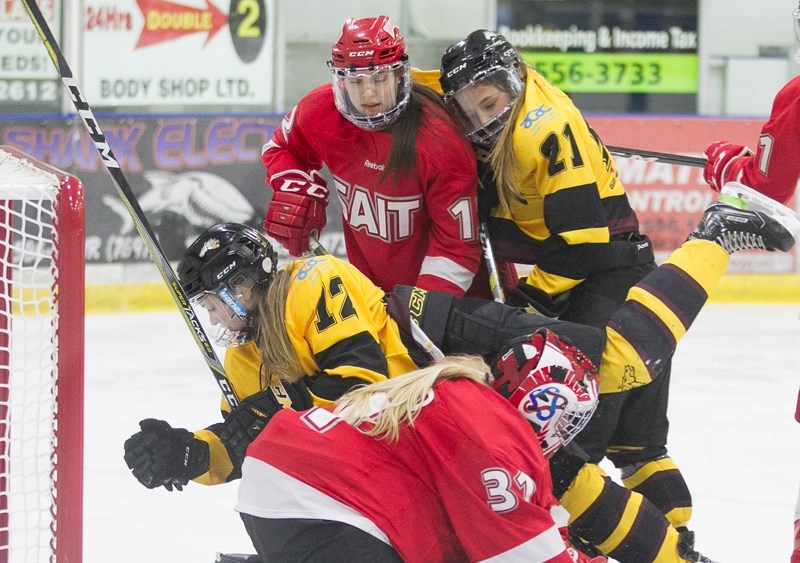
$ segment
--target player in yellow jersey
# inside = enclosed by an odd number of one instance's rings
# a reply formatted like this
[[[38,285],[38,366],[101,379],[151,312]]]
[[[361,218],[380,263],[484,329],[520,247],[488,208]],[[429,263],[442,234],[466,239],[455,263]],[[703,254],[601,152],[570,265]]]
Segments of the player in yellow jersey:
[[[653,318],[635,320],[620,315],[642,283],[656,275],[670,288],[680,283],[670,270],[657,271],[650,239],[639,231],[638,219],[628,200],[611,155],[568,96],[527,65],[516,50],[501,34],[479,29],[448,48],[442,57],[440,81],[445,102],[477,149],[481,170],[480,208],[488,225],[496,258],[534,266],[509,297],[509,303],[534,306],[540,312],[569,321],[606,328],[611,340],[634,342],[650,322],[671,326],[678,318],[673,306],[681,307],[694,298],[691,293],[676,294],[677,300],[664,307],[652,307]],[[601,398],[598,412],[575,441],[588,455],[589,463],[565,450],[551,464],[557,495],[571,514],[573,531],[622,563],[649,561],[679,561],[674,545],[679,532],[687,544],[693,543],[693,534],[685,527],[691,515],[691,495],[680,471],[667,452],[667,413],[670,361],[649,364],[649,370],[633,371],[618,385],[601,375]],[[607,455],[618,469],[633,495],[607,478],[597,465]],[[664,530],[642,525],[645,509],[652,510],[654,504],[673,526]],[[643,371],[648,371],[653,384],[637,387]],[[663,346],[673,347],[676,334],[663,333]],[[651,503],[640,505],[643,494]]]
[[[189,247],[177,270],[182,284],[197,311],[206,311],[215,341],[228,347],[224,364],[231,388],[241,403],[232,412],[224,400],[222,406],[224,421],[195,432],[172,427],[165,421],[146,419],[140,423],[141,430],[125,442],[125,460],[136,478],[146,487],[182,488],[190,479],[206,485],[237,479],[245,449],[263,426],[267,415],[282,405],[304,410],[312,405],[328,406],[352,387],[402,375],[448,354],[478,354],[490,359],[501,356],[504,376],[511,384],[502,392],[511,394],[530,368],[525,345],[517,339],[546,328],[581,349],[611,386],[645,384],[649,379],[647,363],[667,361],[727,266],[726,235],[748,233],[769,248],[785,250],[792,246],[799,226],[773,212],[748,211],[720,203],[710,206],[700,226],[660,270],[663,276],[650,275],[615,319],[619,322],[640,322],[641,330],[634,341],[624,340],[609,327],[605,332],[597,328],[553,319],[496,302],[472,298],[454,298],[451,294],[399,285],[387,295],[350,264],[330,255],[302,258],[277,269],[277,256],[269,241],[255,229],[237,224],[221,224],[208,229]],[[680,326],[664,326],[645,322],[665,306],[672,309]],[[512,351],[521,376],[515,380],[510,355]],[[671,345],[662,345],[664,331],[675,335]]]

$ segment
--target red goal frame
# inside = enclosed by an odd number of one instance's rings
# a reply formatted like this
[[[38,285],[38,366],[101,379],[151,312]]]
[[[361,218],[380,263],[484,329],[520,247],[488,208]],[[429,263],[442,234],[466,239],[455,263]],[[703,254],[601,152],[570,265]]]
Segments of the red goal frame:
[[[51,451],[52,461],[51,481],[56,492],[51,507],[52,554],[58,563],[78,563],[82,562],[83,513],[84,348],[85,286],[85,207],[83,186],[77,178],[38,160],[9,145],[1,145],[0,149],[45,171],[55,175],[60,183],[55,203],[53,267],[59,271],[52,292],[57,309],[56,350],[58,375],[55,393],[54,431],[55,443]],[[8,239],[6,205],[0,205],[0,255],[6,270],[0,281],[0,296],[10,295],[12,288],[2,279],[9,279],[11,249],[7,243]],[[5,404],[0,405],[0,436],[4,436],[10,422],[8,410],[9,356],[0,348],[0,400],[5,399]],[[8,563],[8,482],[0,476],[0,525],[5,531],[0,531],[0,563]],[[0,439],[0,475],[6,475],[7,442]],[[8,329],[7,315],[0,315],[0,329]],[[8,306],[8,300],[0,299],[0,313]],[[0,331],[0,339],[7,340],[4,333]],[[0,341],[1,346],[9,343]]]

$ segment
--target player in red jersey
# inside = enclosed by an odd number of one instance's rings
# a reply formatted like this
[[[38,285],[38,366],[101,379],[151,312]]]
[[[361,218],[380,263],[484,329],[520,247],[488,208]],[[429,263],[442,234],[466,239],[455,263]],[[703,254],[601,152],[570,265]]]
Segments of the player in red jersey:
[[[743,183],[785,205],[795,195],[800,171],[800,75],[791,80],[779,91],[774,100],[770,116],[762,128],[755,154],[747,147],[723,141],[716,141],[706,148],[707,161],[704,171],[704,179],[717,192],[728,182],[734,181]],[[800,563],[800,494],[799,492],[795,510],[794,533],[794,547],[790,563]],[[794,59],[800,65],[800,6],[792,12],[795,35]],[[800,395],[799,391],[795,417],[800,423]]]
[[[399,378],[357,389],[340,398],[334,412],[318,407],[302,413],[279,408],[249,448],[243,466],[237,507],[259,554],[266,561],[403,561],[410,562],[508,560],[551,562],[589,561],[587,557],[566,547],[563,535],[567,516],[554,498],[547,463],[530,425],[518,410],[487,385],[488,367],[477,357],[451,358]],[[596,404],[596,372],[590,365],[586,372],[559,350],[560,342],[549,332],[548,346],[537,351],[532,411],[546,409],[549,402],[537,403],[538,395],[552,394],[554,402],[588,406],[589,415]],[[572,385],[557,382],[556,366],[564,371]],[[565,414],[562,418],[565,428],[573,419]]]
[[[793,244],[800,225],[784,225],[777,214],[748,211],[719,202],[709,206],[700,224],[685,243],[632,296],[631,304],[620,312],[619,322],[611,323],[607,335],[598,329],[552,319],[494,302],[471,298],[456,299],[448,294],[399,285],[388,297],[352,265],[333,256],[316,256],[297,261],[277,271],[277,255],[263,235],[244,225],[224,224],[212,227],[193,243],[178,268],[181,283],[195,306],[207,312],[219,345],[231,346],[224,360],[231,392],[242,401],[233,411],[226,400],[222,406],[224,421],[195,432],[171,426],[164,420],[146,419],[140,422],[141,429],[125,442],[125,461],[136,479],[149,488],[181,489],[190,479],[203,484],[216,484],[236,479],[247,446],[263,426],[264,418],[286,404],[298,409],[328,406],[351,388],[399,376],[430,363],[438,346],[448,353],[481,354],[491,360],[509,339],[549,327],[575,343],[603,369],[605,386],[644,385],[650,380],[650,367],[667,359],[724,271],[733,242],[746,237],[770,248],[786,250]],[[513,354],[501,354],[502,374],[498,390],[525,414],[533,413],[540,439],[550,453],[557,445],[548,429],[578,431],[577,425],[561,427],[563,403],[542,403],[538,409],[527,393],[520,397],[514,391],[527,388],[512,373],[528,374],[528,344],[511,342]],[[655,320],[668,311],[666,326]],[[670,320],[680,318],[680,327]],[[664,343],[667,332],[673,339]]]
[[[723,141],[716,141],[705,149],[707,160],[704,171],[704,178],[714,191],[719,191],[724,184],[733,181],[745,184],[785,205],[795,193],[800,173],[800,145],[797,140],[800,129],[800,75],[791,80],[779,91],[774,100],[770,116],[762,128],[755,153],[747,147]],[[795,35],[794,59],[800,65],[800,6],[792,12]]]
[[[441,290],[461,297],[470,286],[481,262],[476,213],[477,175],[475,158],[467,141],[462,137],[434,92],[412,82],[404,38],[392,18],[382,16],[347,21],[331,52],[332,83],[314,88],[288,113],[270,141],[264,146],[262,159],[273,194],[264,223],[266,233],[286,247],[292,256],[300,256],[308,246],[309,236],[324,229],[329,190],[319,171],[326,165],[334,178],[334,191],[341,203],[348,260],[386,292],[398,284],[412,285],[428,290]]]
[[[747,147],[723,141],[717,141],[709,145],[705,150],[708,159],[704,171],[704,178],[712,188],[717,191],[727,182],[736,181],[754,188],[781,203],[787,203],[795,193],[800,170],[800,146],[798,142],[798,131],[800,131],[800,75],[790,81],[776,94],[770,116],[762,128],[755,153]]]

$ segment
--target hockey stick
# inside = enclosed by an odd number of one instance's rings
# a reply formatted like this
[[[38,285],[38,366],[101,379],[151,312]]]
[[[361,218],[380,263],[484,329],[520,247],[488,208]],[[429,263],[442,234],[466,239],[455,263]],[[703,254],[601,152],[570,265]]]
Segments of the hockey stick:
[[[610,146],[605,146],[613,156],[657,162],[661,162],[686,166],[695,167],[704,167],[707,161],[705,158],[692,157],[688,156],[629,148]]]
[[[326,255],[328,252],[318,240],[318,233],[315,229],[311,234],[309,238],[309,244],[307,253],[318,256]]]
[[[488,232],[488,228],[485,222],[479,223],[479,238],[481,246],[488,272],[490,288],[492,292],[495,301],[501,303],[505,303],[505,297],[497,265]]]
[[[116,159],[107,140],[82,93],[72,72],[40,9],[34,0],[21,0],[47,51],[60,76],[63,83],[96,148],[105,167],[110,174],[114,184],[122,200],[125,204],[153,260],[160,271],[176,304],[180,310],[188,327],[192,330],[194,337],[228,404],[233,409],[239,402],[212,345],[175,274],[158,242],[156,237],[122,171],[119,163]]]

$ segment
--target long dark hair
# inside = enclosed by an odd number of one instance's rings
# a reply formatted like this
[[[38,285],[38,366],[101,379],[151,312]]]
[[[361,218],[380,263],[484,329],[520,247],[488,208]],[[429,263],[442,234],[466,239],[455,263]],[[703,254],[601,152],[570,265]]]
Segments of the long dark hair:
[[[443,126],[449,127],[460,134],[445,108],[441,96],[432,89],[414,82],[409,102],[402,115],[387,131],[393,135],[392,147],[387,165],[381,177],[381,183],[390,179],[395,187],[398,179],[407,174],[416,174],[417,155],[416,150],[416,143],[419,129],[424,119],[439,120]]]

